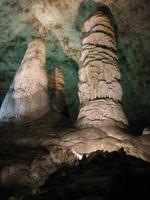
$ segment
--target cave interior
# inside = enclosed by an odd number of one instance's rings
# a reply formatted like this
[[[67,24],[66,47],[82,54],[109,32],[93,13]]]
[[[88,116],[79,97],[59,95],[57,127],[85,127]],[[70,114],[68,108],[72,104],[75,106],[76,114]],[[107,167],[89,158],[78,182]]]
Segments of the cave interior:
[[[95,200],[102,199],[106,200],[145,199],[149,195],[150,177],[150,70],[150,59],[149,55],[150,49],[150,31],[149,18],[150,2],[145,0],[44,0],[0,0],[0,112],[0,200],[28,200],[32,199],[39,200],[58,199]]]

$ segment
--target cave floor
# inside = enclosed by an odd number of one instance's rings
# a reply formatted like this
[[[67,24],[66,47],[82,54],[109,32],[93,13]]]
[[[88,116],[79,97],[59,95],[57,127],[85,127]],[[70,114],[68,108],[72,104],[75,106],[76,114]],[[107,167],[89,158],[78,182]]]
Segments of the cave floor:
[[[8,123],[0,124],[0,170],[2,170],[2,168],[8,164],[14,163],[21,163],[23,162],[30,163],[38,156],[43,155],[48,152],[45,148],[34,146],[34,144],[25,145],[21,144],[21,146],[18,141],[19,139],[26,138],[32,138],[33,140],[41,137],[46,139],[46,137],[50,137],[49,136],[54,134],[55,135],[59,134],[60,130],[63,131],[63,129],[67,129],[69,128],[67,118],[65,118],[61,115],[55,112],[49,114],[53,116],[53,119],[52,117],[48,115],[41,119],[31,122],[30,122],[19,124]]]
[[[150,177],[150,164],[147,162],[137,158],[127,155],[122,149],[118,152],[106,153],[107,152],[98,151],[90,154],[89,157],[83,156],[82,161],[69,157],[70,160],[66,163],[62,162],[62,164],[56,161],[57,164],[51,172],[51,170],[48,162],[49,150],[43,146],[39,145],[35,141],[41,140],[46,141],[51,137],[59,135],[62,132],[68,130],[74,130],[74,128],[70,126],[68,120],[57,113],[53,113],[54,118],[47,117],[37,121],[19,125],[6,124],[0,125],[0,171],[1,175],[0,186],[0,199],[3,200],[9,199],[10,200],[40,200],[56,199],[96,200],[109,200],[113,199],[117,200],[132,199],[147,199],[145,195],[149,195]],[[37,182],[31,179],[35,176],[29,176],[36,172],[37,165],[41,165],[38,168],[44,175],[37,178]],[[22,142],[27,138],[31,138],[30,143],[28,144]],[[62,160],[63,154],[59,156]],[[41,159],[47,159],[45,165],[45,160]]]
[[[61,199],[65,200],[69,199],[80,200],[113,200],[111,199],[120,200],[140,199],[142,200],[147,199],[147,196],[149,196],[150,176],[150,164],[131,156],[127,156],[123,150],[121,150],[118,152],[106,153],[99,151],[91,154],[88,158],[84,157],[78,164],[77,166],[70,167],[64,166],[57,172],[50,176],[44,185],[39,189],[39,194],[31,197],[27,196],[26,199],[42,200],[55,199]]]

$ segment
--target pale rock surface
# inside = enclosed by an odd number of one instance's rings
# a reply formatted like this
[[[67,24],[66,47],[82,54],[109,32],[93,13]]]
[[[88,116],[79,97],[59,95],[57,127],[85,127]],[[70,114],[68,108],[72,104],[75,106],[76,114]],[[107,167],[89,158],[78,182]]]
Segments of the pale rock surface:
[[[150,105],[150,93],[146,91],[150,91],[149,65],[150,61],[149,57],[150,47],[150,34],[149,17],[150,1],[146,0],[95,0],[91,1],[85,0],[59,0],[55,1],[51,0],[36,1],[26,0],[0,0],[0,31],[1,35],[0,40],[0,96],[1,94],[0,102],[1,102],[14,74],[17,69],[24,54],[24,50],[32,35],[41,35],[46,37],[47,49],[47,55],[49,62],[48,68],[52,68],[54,63],[58,65],[66,59],[63,53],[78,63],[80,56],[82,35],[81,30],[82,25],[86,18],[90,16],[99,4],[102,5],[106,5],[110,10],[116,23],[116,30],[118,38],[118,49],[120,65],[122,76],[122,84],[124,93],[123,104],[129,120],[134,125],[139,127],[142,122],[142,126],[148,126]],[[72,105],[74,101],[67,97],[68,105]],[[74,91],[70,87],[70,92],[73,99]],[[4,90],[4,82],[8,82],[6,85]],[[77,84],[75,80],[73,84]],[[60,63],[57,63],[58,59]],[[52,62],[52,67],[50,65]]]
[[[20,66],[12,83],[9,90],[4,99],[0,110],[0,121],[17,121],[15,122],[33,120],[41,117],[48,112],[49,107],[48,88],[48,84],[46,72],[44,68],[45,66],[45,49],[44,42],[41,38],[37,38],[35,39],[34,39],[29,43],[28,48]]]
[[[82,32],[83,32],[83,36],[81,56],[80,62],[79,77],[79,89],[80,109],[77,121],[77,126],[80,127],[91,127],[89,126],[100,128],[103,126],[125,126],[128,124],[127,119],[124,112],[121,104],[122,98],[122,89],[120,83],[119,83],[121,76],[119,71],[117,54],[116,49],[116,41],[114,31],[110,20],[104,12],[100,11],[95,13],[92,17],[85,21]]]
[[[150,127],[146,127],[146,129],[145,127],[142,134],[145,135],[150,135]]]

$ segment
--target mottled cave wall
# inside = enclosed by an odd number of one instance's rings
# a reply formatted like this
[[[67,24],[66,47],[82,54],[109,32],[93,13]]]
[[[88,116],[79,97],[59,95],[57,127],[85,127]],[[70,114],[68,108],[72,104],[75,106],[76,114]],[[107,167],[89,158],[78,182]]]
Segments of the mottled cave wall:
[[[147,0],[98,0],[92,1],[82,0],[72,1],[67,0],[63,1],[48,1],[46,0],[42,1],[18,0],[2,0],[0,3],[0,65],[0,105],[18,68],[26,50],[28,42],[31,40],[32,36],[44,35],[45,39],[47,59],[46,60],[46,68],[48,72],[58,67],[62,69],[65,81],[64,90],[65,98],[70,115],[72,119],[75,119],[77,115],[79,106],[79,102],[77,93],[78,89],[78,75],[79,57],[81,49],[81,29],[84,21],[97,7],[96,1],[106,6],[112,11],[112,21],[115,21],[116,30],[118,45],[119,64],[122,77],[121,83],[123,88],[123,106],[131,126],[134,130],[140,132],[146,126],[150,126],[150,67],[149,69],[150,61],[149,55],[150,49],[150,28],[149,24],[150,16],[149,12],[150,6],[150,2]]]
[[[150,74],[150,60],[149,56],[150,50],[150,28],[149,24],[150,14],[149,16],[150,2],[148,1],[129,1],[124,4],[124,9],[116,9],[116,12],[121,12],[118,18],[116,16],[116,24],[119,20],[123,23],[122,27],[121,24],[117,26],[118,36],[118,49],[120,68],[122,76],[122,81],[121,81],[123,89],[123,100],[124,108],[129,119],[129,121],[133,128],[141,130],[144,127],[150,125]]]

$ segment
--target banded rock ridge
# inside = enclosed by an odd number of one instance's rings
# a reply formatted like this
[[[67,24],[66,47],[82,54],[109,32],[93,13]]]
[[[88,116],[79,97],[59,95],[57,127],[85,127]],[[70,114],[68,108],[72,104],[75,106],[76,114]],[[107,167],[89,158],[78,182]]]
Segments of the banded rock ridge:
[[[83,28],[83,36],[81,57],[80,62],[79,77],[80,81],[79,86],[79,97],[81,106],[77,122],[77,126],[80,127],[95,126],[93,127],[112,126],[116,126],[123,127],[128,124],[126,117],[121,105],[122,95],[122,89],[119,81],[121,77],[118,65],[116,42],[115,36],[111,22],[108,17],[103,11],[100,11],[95,13],[92,17],[85,21]]]
[[[63,71],[59,68],[58,67],[54,69],[47,73],[48,79],[48,86],[50,94],[50,98],[51,106],[54,110],[58,112],[62,112],[64,111],[66,106],[64,94],[64,76]]]
[[[45,64],[45,47],[43,39],[39,38],[35,38],[28,44],[28,48],[22,61],[21,65],[18,70],[9,90],[6,95],[3,101],[0,111],[0,121],[12,121],[16,122],[37,119],[46,114],[49,108],[48,88],[48,84],[46,72],[44,68]]]

